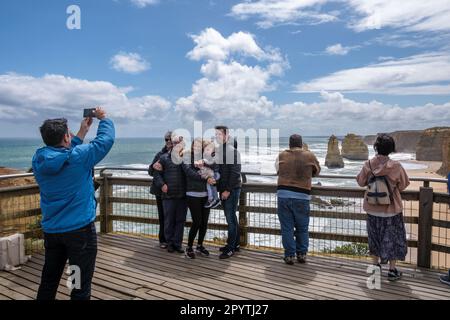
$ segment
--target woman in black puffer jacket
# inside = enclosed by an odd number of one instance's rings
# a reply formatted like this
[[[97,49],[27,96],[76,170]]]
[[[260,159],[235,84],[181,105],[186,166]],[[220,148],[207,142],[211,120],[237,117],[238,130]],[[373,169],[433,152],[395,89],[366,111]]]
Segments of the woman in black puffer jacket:
[[[194,166],[194,161],[203,158],[204,142],[201,138],[198,138],[193,141],[190,153],[189,152],[190,158],[184,163],[183,168],[186,175],[186,194],[187,204],[191,214],[193,222],[189,233],[188,246],[185,253],[187,257],[192,259],[196,257],[193,248],[194,240],[198,232],[198,238],[196,252],[205,256],[209,256],[209,252],[204,248],[203,243],[206,234],[208,221],[210,212],[210,208],[205,208],[205,205],[208,200],[207,187],[207,183],[213,184],[216,182],[211,178],[205,181],[198,172],[200,170]]]

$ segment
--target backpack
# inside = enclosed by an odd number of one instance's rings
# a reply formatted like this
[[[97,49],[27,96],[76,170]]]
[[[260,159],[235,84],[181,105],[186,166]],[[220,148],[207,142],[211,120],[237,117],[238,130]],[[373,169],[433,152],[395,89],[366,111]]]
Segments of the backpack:
[[[368,185],[365,194],[366,199],[370,205],[390,205],[393,201],[393,196],[392,192],[391,187],[386,176],[375,176],[372,169],[371,165],[370,160],[368,162],[370,170],[372,174],[368,181]]]

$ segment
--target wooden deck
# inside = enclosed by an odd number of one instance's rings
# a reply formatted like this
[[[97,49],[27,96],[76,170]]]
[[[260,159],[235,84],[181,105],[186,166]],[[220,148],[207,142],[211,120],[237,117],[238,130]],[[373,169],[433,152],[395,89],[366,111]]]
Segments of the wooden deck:
[[[228,260],[218,260],[217,248],[211,247],[211,257],[198,257],[193,260],[186,259],[182,254],[170,253],[159,248],[156,240],[119,235],[99,235],[99,246],[96,269],[93,284],[92,299],[137,299],[164,300],[187,299],[196,300],[211,299],[215,300],[226,299],[256,299],[260,300],[271,299],[394,299],[441,299],[450,300],[450,287],[440,283],[436,272],[411,268],[401,268],[405,276],[400,282],[390,283],[386,278],[386,270],[383,271],[381,290],[371,290],[366,287],[366,263],[326,257],[310,257],[307,264],[290,266],[283,264],[280,255],[254,250],[244,250]],[[35,298],[44,259],[43,254],[37,254],[19,270],[11,272],[0,272],[0,300],[29,300]],[[65,300],[69,299],[68,290],[65,286],[65,274],[58,291],[57,299]]]

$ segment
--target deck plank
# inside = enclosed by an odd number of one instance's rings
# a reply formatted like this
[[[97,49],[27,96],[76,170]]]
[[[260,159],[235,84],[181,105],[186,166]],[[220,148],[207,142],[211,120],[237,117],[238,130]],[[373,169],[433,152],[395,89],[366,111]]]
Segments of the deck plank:
[[[210,245],[211,253],[210,257],[185,258],[183,254],[169,253],[165,250],[160,249],[156,240],[116,234],[98,236],[98,252],[92,288],[92,299],[111,300],[115,299],[126,300],[137,299],[162,300],[247,299],[269,300],[306,299],[337,299],[341,300],[380,299],[400,300],[405,299],[443,299],[450,300],[450,288],[438,282],[438,273],[432,270],[419,269],[412,266],[400,265],[405,277],[400,281],[391,283],[383,276],[381,290],[369,290],[366,286],[367,275],[366,270],[368,262],[320,256],[310,256],[307,264],[288,266],[282,262],[280,254],[252,249],[244,250],[227,260],[218,260],[218,248]],[[35,254],[31,260],[19,270],[8,272],[0,272],[0,300],[30,300],[35,299],[45,258],[43,254]],[[70,298],[69,290],[65,286],[67,275],[63,274],[57,294],[57,299],[66,300]]]

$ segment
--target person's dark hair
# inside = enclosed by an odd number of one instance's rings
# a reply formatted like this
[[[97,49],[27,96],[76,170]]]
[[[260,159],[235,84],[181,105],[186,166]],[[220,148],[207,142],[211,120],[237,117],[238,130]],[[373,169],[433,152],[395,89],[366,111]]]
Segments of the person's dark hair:
[[[230,129],[226,126],[221,125],[217,126],[216,125],[215,129],[218,130],[222,131],[225,135],[228,134],[229,130]]]
[[[52,119],[46,120],[40,128],[40,132],[43,140],[46,145],[54,147],[60,145],[64,137],[68,132],[67,120],[63,118],[59,119]]]
[[[294,148],[296,147],[301,148],[303,147],[303,143],[302,138],[300,135],[296,134],[292,135],[291,135],[289,139],[289,146],[290,148]]]
[[[171,140],[172,135],[172,131],[170,131],[166,132],[166,134],[164,136],[164,138],[167,142],[167,140]]]
[[[396,148],[394,139],[390,136],[386,134],[382,134],[378,135],[373,147],[376,152],[381,155],[387,156],[392,153],[396,152]]]

